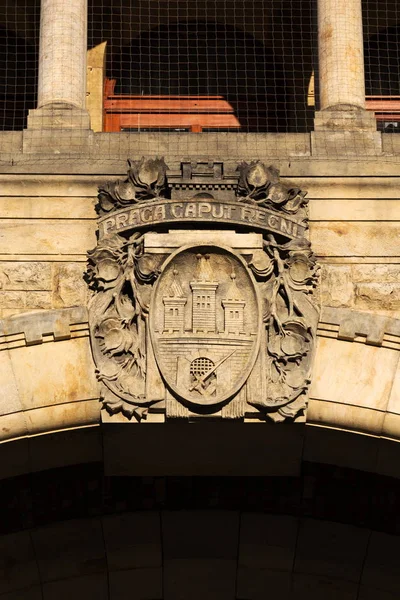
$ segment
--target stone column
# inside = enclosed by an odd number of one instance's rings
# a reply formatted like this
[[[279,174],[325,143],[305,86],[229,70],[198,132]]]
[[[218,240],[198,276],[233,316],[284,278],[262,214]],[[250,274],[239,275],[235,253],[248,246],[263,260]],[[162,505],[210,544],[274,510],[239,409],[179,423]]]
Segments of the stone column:
[[[365,111],[365,88],[362,16],[361,0],[318,0],[318,27],[320,111],[316,113],[315,129],[355,129],[359,130],[376,129],[374,115]]]
[[[28,119],[28,128],[40,129],[57,128],[80,128],[87,129],[89,125],[89,118],[85,107],[86,97],[86,64],[87,42],[87,0],[41,0],[40,39],[38,93],[38,106],[36,110],[30,112]]]

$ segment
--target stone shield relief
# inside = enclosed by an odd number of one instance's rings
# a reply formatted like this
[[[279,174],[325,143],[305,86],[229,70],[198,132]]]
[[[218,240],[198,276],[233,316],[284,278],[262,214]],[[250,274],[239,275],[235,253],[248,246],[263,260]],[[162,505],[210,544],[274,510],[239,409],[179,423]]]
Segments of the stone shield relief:
[[[318,268],[307,237],[307,203],[304,192],[280,180],[278,171],[259,162],[242,163],[234,174],[223,174],[223,167],[210,168],[210,164],[183,166],[180,173],[167,177],[167,167],[162,159],[129,162],[128,178],[124,181],[108,184],[99,190],[99,242],[88,254],[87,280],[92,291],[89,312],[92,350],[102,388],[102,403],[108,414],[136,420],[194,419],[207,417],[264,421],[304,420],[319,310],[312,296],[318,280]],[[193,221],[190,230],[186,221],[191,217]]]
[[[221,406],[238,393],[245,384],[253,368],[258,352],[261,327],[261,313],[257,290],[251,274],[237,254],[218,246],[200,247],[181,249],[168,260],[154,288],[150,313],[151,340],[159,369],[170,391],[186,405],[195,410]]]

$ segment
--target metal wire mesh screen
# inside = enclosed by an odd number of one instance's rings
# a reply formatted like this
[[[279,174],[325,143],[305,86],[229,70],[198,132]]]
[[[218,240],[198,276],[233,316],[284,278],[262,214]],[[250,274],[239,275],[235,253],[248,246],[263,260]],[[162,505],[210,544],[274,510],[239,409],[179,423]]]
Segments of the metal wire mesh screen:
[[[98,125],[91,114],[92,129],[97,132],[127,134],[119,139],[102,137],[94,150],[105,157],[125,153],[152,136],[152,152],[158,149],[153,145],[157,135],[184,133],[229,133],[228,150],[233,148],[232,133],[293,133],[305,135],[313,130],[315,111],[318,107],[318,55],[317,0],[189,0],[181,1],[159,0],[88,0],[88,66],[93,49],[105,43],[105,68],[101,70],[101,93],[97,99]],[[36,106],[39,63],[39,38],[40,0],[0,0],[0,130],[20,130],[26,127],[28,110]],[[398,133],[400,118],[400,63],[399,59],[400,3],[396,0],[362,0],[363,13],[366,101],[367,109],[376,113],[378,130]],[[279,153],[309,153],[309,138],[299,137],[279,141]],[[268,147],[264,144],[261,149],[273,152],[279,138],[271,138]],[[203,149],[209,144],[202,135]],[[62,78],[63,64],[56,75]],[[95,97],[88,89],[88,99]],[[78,134],[71,131],[71,139]]]
[[[26,127],[26,118],[29,109],[35,106],[37,91],[38,63],[39,25],[40,2],[35,0],[1,0],[0,5],[0,130],[20,130]]]
[[[123,94],[138,116],[110,121],[109,128],[131,131],[194,131],[303,132],[312,128],[313,110],[308,99],[316,41],[316,18],[314,1],[302,0],[266,2],[259,0],[198,0],[184,1],[146,0],[91,0],[89,7],[89,48],[107,40],[106,77],[116,82],[111,95]]]
[[[364,0],[362,5],[363,11],[365,79],[367,107],[376,110],[378,129],[387,132],[400,132],[400,5],[399,1],[377,0]]]

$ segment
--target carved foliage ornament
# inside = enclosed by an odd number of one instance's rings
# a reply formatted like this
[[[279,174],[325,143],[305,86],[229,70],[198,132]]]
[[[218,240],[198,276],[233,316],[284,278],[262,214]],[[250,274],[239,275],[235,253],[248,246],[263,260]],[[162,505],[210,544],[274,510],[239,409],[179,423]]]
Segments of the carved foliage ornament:
[[[166,418],[195,418],[210,414],[218,418],[271,420],[302,419],[306,408],[318,313],[313,297],[318,278],[318,268],[308,240],[301,234],[307,226],[307,195],[297,187],[281,182],[277,170],[258,161],[238,165],[238,184],[231,197],[222,202],[210,194],[196,194],[178,203],[180,211],[173,209],[174,187],[167,180],[167,167],[163,159],[143,160],[130,162],[126,181],[108,184],[99,190],[100,221],[106,214],[111,226],[103,229],[97,246],[88,253],[87,280],[93,292],[89,308],[92,349],[99,379],[102,383],[102,402],[109,414],[121,413],[129,418],[159,420],[161,414]],[[132,217],[138,207],[150,216],[157,206],[157,222],[175,213],[174,232],[157,232],[151,219],[140,221]],[[186,207],[196,219],[196,231],[183,229]],[[226,220],[242,207],[240,232]],[[212,182],[214,191],[224,184],[223,176]]]

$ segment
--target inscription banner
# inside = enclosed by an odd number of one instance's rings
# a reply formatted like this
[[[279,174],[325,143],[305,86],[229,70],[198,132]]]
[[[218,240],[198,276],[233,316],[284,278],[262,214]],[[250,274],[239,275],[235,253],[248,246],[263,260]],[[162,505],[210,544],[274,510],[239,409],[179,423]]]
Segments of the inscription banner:
[[[244,203],[197,200],[192,199],[187,201],[180,201],[162,200],[145,202],[115,211],[111,215],[107,215],[99,220],[99,230],[100,238],[110,234],[138,228],[146,228],[153,225],[174,224],[187,222],[192,224],[208,222],[235,224],[256,229],[276,232],[291,239],[304,236],[305,227],[289,217],[263,207],[249,205]]]

